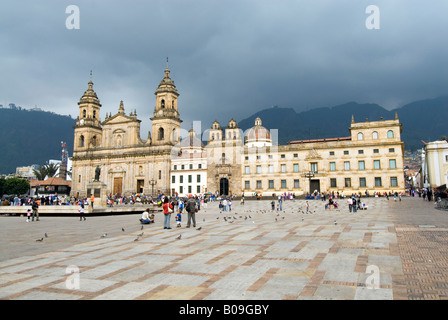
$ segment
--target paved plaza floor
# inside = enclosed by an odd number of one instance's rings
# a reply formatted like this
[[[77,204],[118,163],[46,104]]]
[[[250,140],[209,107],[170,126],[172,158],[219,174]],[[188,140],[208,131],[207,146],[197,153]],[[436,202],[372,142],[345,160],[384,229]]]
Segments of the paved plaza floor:
[[[156,224],[142,226],[139,222],[140,214],[87,217],[87,221],[79,221],[78,217],[41,217],[40,221],[26,223],[24,217],[0,216],[0,299],[11,300],[88,300],[92,299],[109,300],[145,299],[158,300],[303,300],[307,299],[390,300],[431,300],[448,299],[448,212],[435,209],[434,204],[418,198],[404,198],[402,202],[381,198],[364,198],[369,209],[350,213],[344,200],[338,210],[325,210],[323,201],[309,201],[311,213],[305,214],[305,200],[287,201],[283,206],[283,211],[270,212],[270,200],[246,201],[245,205],[235,204],[230,212],[220,212],[217,203],[211,203],[197,214],[197,227],[187,229],[184,214],[181,228],[177,228],[173,215],[170,230],[163,229],[163,218],[161,214],[156,215]]]

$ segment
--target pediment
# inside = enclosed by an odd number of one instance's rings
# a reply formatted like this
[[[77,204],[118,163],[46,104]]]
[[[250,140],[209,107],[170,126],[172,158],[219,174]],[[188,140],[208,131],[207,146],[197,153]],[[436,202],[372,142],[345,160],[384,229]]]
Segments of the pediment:
[[[140,120],[138,120],[134,117],[128,116],[121,114],[117,114],[113,116],[109,118],[108,118],[103,122],[103,126],[106,125],[111,125],[124,123],[135,122],[140,122]]]

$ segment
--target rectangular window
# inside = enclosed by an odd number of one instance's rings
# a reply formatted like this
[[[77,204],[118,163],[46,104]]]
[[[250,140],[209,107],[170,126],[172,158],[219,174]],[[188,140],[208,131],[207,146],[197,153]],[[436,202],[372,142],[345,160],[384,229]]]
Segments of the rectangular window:
[[[373,153],[379,153],[379,149],[373,149]]]
[[[192,170],[193,168],[193,164],[189,164],[189,169]]]
[[[349,171],[350,169],[350,162],[348,161],[344,161],[344,169],[345,171]]]
[[[201,176],[199,173],[197,176],[197,183],[200,183],[201,181]]]
[[[293,156],[294,158],[298,158],[298,154],[296,152]]]
[[[382,182],[381,177],[375,177],[375,187],[380,187],[382,186]]]
[[[175,183],[175,179],[176,181],[174,174],[172,177],[172,183]]]
[[[358,154],[364,154],[364,150],[358,150]]]
[[[202,164],[198,164],[198,169],[201,169],[202,168]]]
[[[180,186],[179,189],[179,193],[182,194],[183,192],[183,186]]]
[[[247,156],[245,156],[245,160],[247,161],[249,157]]]
[[[270,189],[274,189],[274,180],[268,180],[268,188]]]
[[[201,193],[201,188],[198,184],[196,192],[199,193]]]
[[[79,175],[78,180],[79,183],[81,183],[81,175]]]
[[[281,164],[281,172],[286,172],[286,164]]]
[[[299,179],[294,179],[294,188],[300,188],[300,183]]]
[[[330,180],[330,184],[331,188],[336,188],[337,186],[336,178],[331,178]]]
[[[281,180],[281,188],[285,189],[286,188],[287,188],[286,180]]]
[[[177,165],[174,165],[174,170],[177,170]]]
[[[274,166],[273,165],[269,165],[268,168],[268,172],[270,173],[274,173]]]
[[[250,181],[245,181],[245,189],[250,189]]]
[[[334,156],[335,154],[335,152],[334,151],[330,151],[329,154],[330,156]]]
[[[350,188],[351,186],[351,178],[345,178],[345,186],[346,188]]]
[[[336,163],[334,162],[330,162],[330,171],[336,171]]]
[[[192,183],[192,175],[188,175],[188,183]],[[190,190],[189,192],[191,192]]]
[[[349,151],[347,150],[345,150],[344,153],[344,155],[349,155]]]
[[[180,183],[183,183],[183,175],[181,175],[180,178]]]
[[[257,165],[256,168],[256,173],[258,174],[262,173],[261,166],[262,165]]]
[[[192,193],[192,186],[188,186],[188,193]]]
[[[162,172],[163,171],[159,170],[159,180],[162,179]]]
[[[362,161],[358,161],[358,169],[361,170],[365,170],[365,162],[363,159]]]
[[[396,169],[396,160],[394,159],[389,159],[389,168],[392,169]]]
[[[389,152],[391,153],[395,152],[394,148],[389,148]]]
[[[365,177],[361,177],[360,179],[359,177],[359,181],[360,187],[366,187],[366,179]]]
[[[249,166],[245,166],[245,174],[250,174],[250,167]]]
[[[390,183],[391,187],[396,187],[398,186],[398,182],[397,177],[390,177]]]
[[[261,180],[257,180],[256,183],[257,189],[261,189],[262,187],[262,181]]]
[[[374,169],[380,169],[381,168],[380,165],[380,160],[374,160]]]
[[[317,173],[318,171],[318,163],[310,163],[310,168],[311,172]]]
[[[185,165],[181,165],[181,170],[184,170],[185,169]]]
[[[285,154],[281,154],[281,158],[285,158]]]
[[[293,164],[293,171],[295,172],[299,172],[299,164]]]

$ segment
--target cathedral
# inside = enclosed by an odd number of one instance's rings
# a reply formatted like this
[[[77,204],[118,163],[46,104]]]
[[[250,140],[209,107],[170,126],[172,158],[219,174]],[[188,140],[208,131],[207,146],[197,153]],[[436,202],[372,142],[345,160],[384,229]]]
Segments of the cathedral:
[[[102,122],[100,116],[101,103],[93,87],[93,83],[90,78],[88,87],[78,103],[79,112],[74,129],[74,145],[72,163],[72,195],[87,196],[88,183],[95,180],[95,169],[100,168],[99,180],[107,186],[107,194],[127,195],[137,193],[151,194],[154,189],[169,194],[170,190],[170,161],[172,148],[180,142],[180,131],[181,121],[178,109],[178,98],[179,94],[173,81],[170,77],[170,71],[167,66],[164,76],[155,92],[156,100],[152,121],[152,137],[149,132],[146,140],[140,138],[140,123],[135,110],[126,114],[123,100],[119,104],[116,115],[108,114]]]
[[[403,156],[404,144],[401,140],[402,126],[396,113],[394,120],[387,120],[355,122],[354,115],[348,128],[349,136],[323,139],[291,141],[286,145],[277,145],[277,130],[269,130],[263,127],[261,118],[255,118],[254,126],[243,132],[233,118],[224,129],[216,120],[202,135],[208,142],[204,145],[192,129],[186,138],[181,139],[181,121],[178,106],[178,92],[167,65],[164,76],[155,92],[156,100],[152,121],[152,130],[144,141],[140,136],[140,121],[135,110],[126,114],[123,100],[119,104],[116,115],[106,114],[104,121],[100,120],[101,103],[94,90],[92,80],[78,103],[79,112],[74,129],[74,146],[72,162],[72,195],[85,197],[90,195],[89,185],[96,180],[104,186],[106,194],[130,195],[137,193],[152,195],[159,193],[182,196],[208,192],[229,195],[254,194],[267,195],[289,193],[300,195],[318,192],[363,193],[405,192]]]

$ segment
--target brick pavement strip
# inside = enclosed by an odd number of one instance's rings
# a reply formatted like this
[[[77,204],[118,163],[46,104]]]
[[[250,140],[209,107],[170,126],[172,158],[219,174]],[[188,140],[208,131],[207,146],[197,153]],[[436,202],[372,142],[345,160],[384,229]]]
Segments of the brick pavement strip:
[[[159,214],[154,225],[145,226],[142,232],[137,214],[93,217],[82,222],[70,217],[42,217],[40,222],[26,223],[22,217],[0,216],[0,299],[51,299],[78,299],[82,300],[101,299],[178,299],[185,300],[220,299],[282,299],[286,300],[317,299],[410,299],[433,300],[448,299],[448,233],[447,212],[436,210],[433,204],[418,198],[405,198],[399,203],[380,198],[365,198],[370,209],[350,214],[343,204],[339,210],[326,211],[322,201],[310,201],[312,214],[300,213],[304,200],[286,201],[283,212],[270,212],[270,200],[246,201],[244,206],[235,205],[232,211],[220,213],[216,202],[198,213],[197,221],[202,230],[178,228],[163,231],[162,218]],[[368,267],[378,267],[379,274],[368,273]],[[35,242],[45,233],[50,235],[41,242]],[[378,280],[378,289],[370,289],[370,285]],[[70,288],[77,280],[80,288]],[[104,238],[99,237],[104,233],[109,234]],[[68,272],[69,267],[78,270]],[[140,232],[145,233],[136,239]]]

